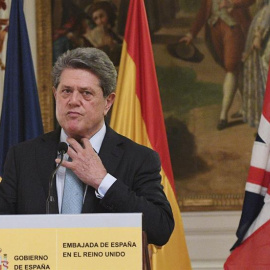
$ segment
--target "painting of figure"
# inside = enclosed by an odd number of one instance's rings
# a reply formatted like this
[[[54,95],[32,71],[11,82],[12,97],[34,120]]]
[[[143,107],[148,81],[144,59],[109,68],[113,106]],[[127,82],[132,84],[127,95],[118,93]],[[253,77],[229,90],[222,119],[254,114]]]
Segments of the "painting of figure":
[[[213,209],[240,209],[243,198],[245,183],[249,167],[252,147],[255,137],[256,129],[246,124],[243,117],[243,66],[242,57],[250,24],[254,15],[254,7],[255,1],[230,1],[216,0],[210,1],[202,0],[200,1],[180,1],[180,9],[173,22],[156,32],[153,39],[153,45],[166,125],[179,201],[182,210]],[[175,47],[174,55],[169,49],[172,43]],[[198,57],[197,49],[204,57]],[[185,56],[181,52],[185,51]]]
[[[179,42],[185,42],[188,44],[194,39],[203,26],[205,26],[206,40],[210,51],[215,59],[225,70],[225,76],[223,84],[223,96],[220,116],[217,126],[217,130],[222,130],[228,126],[228,113],[234,98],[236,91],[241,80],[242,79],[238,77],[242,70],[242,61],[241,61],[248,29],[251,21],[251,16],[248,8],[254,3],[254,0],[249,0],[237,1],[237,7],[233,1],[223,0],[203,0],[201,4],[200,8],[192,25],[190,32],[183,37]]]
[[[79,47],[95,47],[101,49],[106,52],[116,66],[119,66],[122,44],[122,39],[114,30],[116,19],[116,15],[117,9],[113,2],[109,1],[91,1],[79,3],[79,1],[58,1],[57,6],[53,6],[55,9],[61,6],[62,14],[62,19],[58,25],[54,24],[53,43],[53,61],[55,62],[58,56],[67,50]]]
[[[243,113],[244,121],[248,123],[252,127],[258,127],[259,125],[261,113],[263,105],[265,91],[270,59],[270,0],[258,0],[256,5],[255,14],[249,29],[244,52],[243,57]]]

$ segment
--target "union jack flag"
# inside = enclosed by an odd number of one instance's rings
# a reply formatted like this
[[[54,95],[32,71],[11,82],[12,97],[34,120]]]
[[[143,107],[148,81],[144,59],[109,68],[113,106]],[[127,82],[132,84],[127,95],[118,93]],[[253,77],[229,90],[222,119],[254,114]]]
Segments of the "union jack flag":
[[[245,237],[246,239],[246,234],[250,235],[254,231],[261,225],[270,219],[270,215],[268,215],[268,219],[266,219],[264,211],[265,206],[270,208],[270,190],[269,186],[270,180],[270,71],[269,73],[266,88],[262,113],[257,135],[253,147],[249,171],[245,191],[245,196],[240,223],[237,232],[238,241],[236,243],[233,248],[240,244]]]
[[[256,269],[254,268],[238,268],[247,266],[250,267],[252,262],[252,267],[259,266],[264,260],[264,266],[270,266],[270,257],[263,252],[257,253],[256,251],[257,257],[251,262],[250,258],[253,257],[255,251],[254,248],[258,251],[264,246],[264,250],[269,254],[270,248],[270,242],[266,244],[264,240],[269,238],[270,228],[270,71],[269,69],[264,100],[263,108],[257,135],[253,146],[249,171],[245,191],[245,195],[241,218],[236,234],[238,239],[231,250],[234,250],[225,263],[225,269]]]

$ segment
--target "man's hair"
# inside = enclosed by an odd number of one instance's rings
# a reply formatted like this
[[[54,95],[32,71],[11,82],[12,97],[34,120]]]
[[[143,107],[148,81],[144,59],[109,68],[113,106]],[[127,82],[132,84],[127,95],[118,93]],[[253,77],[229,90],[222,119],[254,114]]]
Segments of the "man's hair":
[[[115,68],[112,62],[106,54],[102,51],[98,49],[94,48],[87,47],[85,48],[78,48],[73,50],[69,50],[59,57],[55,63],[52,72],[53,87],[57,88],[60,82],[60,77],[63,71],[68,68],[73,69],[83,69],[91,72],[97,76],[99,80],[100,86],[103,92],[103,96],[106,97],[111,93],[115,91],[116,87],[117,73]]]

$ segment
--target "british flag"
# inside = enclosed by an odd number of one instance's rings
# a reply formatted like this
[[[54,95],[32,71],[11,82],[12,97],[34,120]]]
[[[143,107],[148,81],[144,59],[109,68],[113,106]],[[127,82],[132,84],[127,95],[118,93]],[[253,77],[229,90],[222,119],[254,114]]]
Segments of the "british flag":
[[[263,108],[257,135],[253,147],[249,171],[245,191],[245,195],[241,218],[236,234],[238,239],[231,249],[233,251],[225,263],[225,269],[253,269],[251,268],[236,268],[239,267],[251,266],[249,258],[251,258],[252,251],[254,255],[254,247],[256,246],[258,250],[267,243],[261,239],[268,239],[270,232],[270,72],[269,70],[264,100]],[[257,257],[252,262],[253,267],[261,265],[262,259],[265,258],[265,252],[259,253],[257,252],[261,258]],[[263,266],[270,265],[270,256],[267,256]],[[270,243],[268,240],[268,248],[267,254],[269,254],[270,247]]]

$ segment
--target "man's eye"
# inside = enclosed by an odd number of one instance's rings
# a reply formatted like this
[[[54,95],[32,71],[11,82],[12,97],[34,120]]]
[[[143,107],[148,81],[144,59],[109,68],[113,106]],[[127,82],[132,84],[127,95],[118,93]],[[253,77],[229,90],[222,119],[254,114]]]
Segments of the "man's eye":
[[[62,93],[68,94],[66,93],[71,93],[71,90],[69,89],[64,89],[63,88]]]
[[[83,91],[83,95],[88,96],[90,96],[92,93],[89,91]]]

